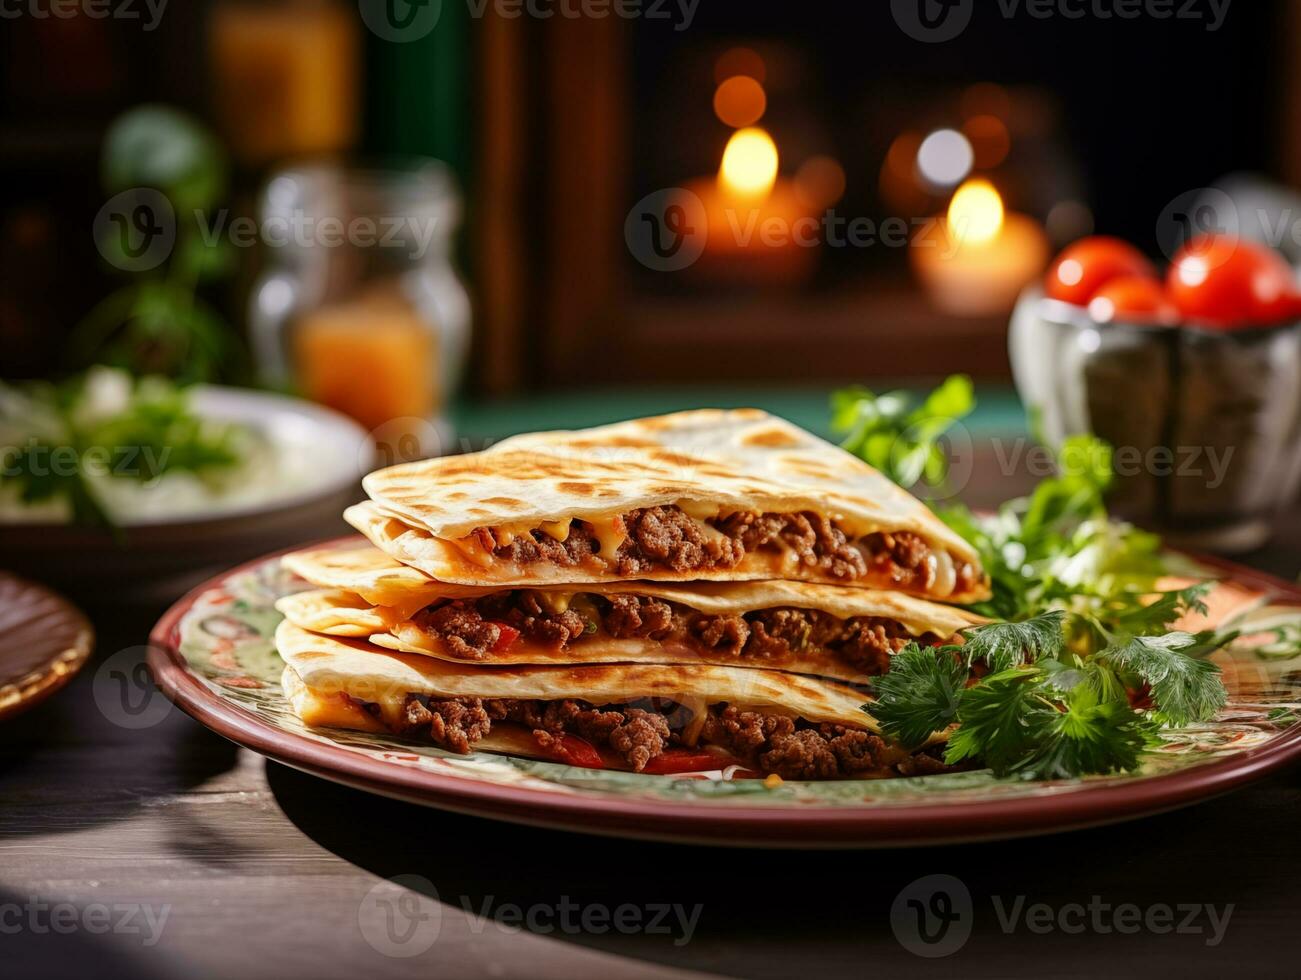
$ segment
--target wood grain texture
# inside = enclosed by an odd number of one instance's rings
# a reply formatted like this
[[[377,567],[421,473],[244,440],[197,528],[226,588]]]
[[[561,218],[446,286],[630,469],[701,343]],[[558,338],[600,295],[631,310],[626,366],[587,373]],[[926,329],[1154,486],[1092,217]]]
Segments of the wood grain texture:
[[[524,20],[505,18],[490,7],[476,34],[478,49],[478,101],[481,123],[477,130],[479,166],[472,192],[475,218],[467,230],[472,237],[476,277],[481,286],[476,293],[479,356],[476,360],[482,388],[489,394],[501,394],[520,387],[525,363],[528,272],[527,156],[524,145],[528,135],[525,26]]]
[[[129,673],[144,651],[132,646],[162,609],[94,609],[101,631],[101,648],[81,676],[60,695],[0,728],[0,942],[2,976],[126,976],[353,977],[358,976],[569,977],[589,972],[618,978],[688,976],[687,972],[561,940],[505,928],[476,913],[484,906],[436,885],[439,932],[430,949],[410,958],[387,957],[368,942],[361,922],[374,934],[386,910],[365,903],[368,892],[387,877],[413,873],[436,883],[439,851],[464,848],[463,835],[436,833],[441,814],[419,811],[430,822],[409,841],[408,857],[379,871],[333,851],[295,824],[327,826],[356,836],[357,843],[394,840],[384,820],[366,813],[376,799],[330,787],[328,799],[314,797],[327,784],[273,764],[214,735],[172,707],[155,726],[124,730],[98,706],[117,694],[104,664]],[[34,927],[27,906],[33,899],[77,907],[108,906],[146,905],[163,918],[159,941],[147,946],[148,933],[55,932],[47,911]],[[671,952],[672,938],[659,937]]]

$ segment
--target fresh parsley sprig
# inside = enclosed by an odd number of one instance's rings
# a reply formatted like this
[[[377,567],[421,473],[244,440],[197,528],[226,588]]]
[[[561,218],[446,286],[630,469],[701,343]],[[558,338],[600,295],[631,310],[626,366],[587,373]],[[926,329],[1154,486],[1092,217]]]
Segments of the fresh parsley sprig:
[[[864,710],[874,714],[884,733],[902,745],[911,748],[925,744],[935,733],[942,732],[957,719],[960,697],[971,671],[949,647],[936,651],[910,643],[891,658],[889,671],[873,680],[871,687],[877,702],[863,705]]]
[[[960,506],[943,509],[939,515],[976,549],[991,580],[992,598],[969,608],[995,621],[963,632],[963,643],[930,648],[910,644],[892,658],[890,671],[872,682],[873,701],[864,705],[887,736],[912,749],[946,736],[945,762],[978,762],[1001,776],[1047,779],[1134,770],[1144,749],[1160,743],[1162,728],[1208,721],[1228,700],[1217,666],[1206,659],[1237,633],[1173,631],[1171,626],[1189,612],[1205,613],[1210,582],[1168,591],[1156,587],[1166,568],[1159,537],[1110,518],[1104,499],[1112,480],[1111,447],[1092,436],[1067,438],[1057,452],[1057,475],[1040,482],[1028,496],[1006,502],[994,515],[976,515]],[[898,393],[874,398],[864,388],[837,393],[835,426],[851,432],[844,445],[906,487],[920,475],[943,475],[943,461],[899,469],[897,459],[910,457],[903,434],[912,403]],[[951,402],[965,417],[974,402],[951,397],[965,389],[961,379],[951,379],[921,405],[935,409]],[[928,458],[941,452],[942,419],[932,419],[915,453]]]
[[[1062,651],[1064,644],[1063,626],[1064,614],[1061,610],[1051,610],[1029,619],[1017,622],[996,623],[966,631],[966,643],[960,648],[962,657],[968,666],[981,661],[993,672],[1005,671],[1039,660],[1055,656]]]
[[[925,649],[912,643],[893,657],[890,670],[871,684],[875,701],[864,705],[888,737],[913,749],[948,731],[945,761],[950,764],[976,759],[1001,776],[1061,778],[1134,769],[1143,748],[1156,740],[1161,724],[1181,725],[1208,720],[1226,704],[1219,668],[1203,657],[1235,634],[1173,632],[1120,639],[1095,655],[1080,655],[1067,648],[1064,613],[1054,610],[1019,623],[994,623],[964,631],[965,643]],[[1176,605],[1170,612],[1180,616],[1185,609]]]

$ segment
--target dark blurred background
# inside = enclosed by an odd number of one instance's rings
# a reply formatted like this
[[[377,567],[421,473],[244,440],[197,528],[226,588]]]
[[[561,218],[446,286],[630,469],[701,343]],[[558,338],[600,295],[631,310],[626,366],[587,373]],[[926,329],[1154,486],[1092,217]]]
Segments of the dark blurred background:
[[[1006,310],[952,310],[899,247],[817,247],[705,257],[681,275],[645,267],[625,243],[624,222],[634,202],[664,187],[711,186],[731,134],[742,125],[760,125],[780,153],[776,199],[799,212],[915,222],[943,213],[958,181],[928,182],[915,166],[922,139],[943,128],[966,134],[975,160],[959,177],[987,176],[1009,210],[1024,214],[1053,249],[1090,230],[1123,236],[1158,258],[1157,218],[1173,197],[1246,169],[1296,187],[1301,178],[1301,3],[1237,0],[1216,31],[1205,20],[1002,17],[982,3],[962,36],[944,43],[921,43],[902,32],[886,4],[701,3],[687,24],[679,7],[665,8],[669,19],[503,17],[503,8],[443,1],[437,26],[421,37],[394,44],[366,27],[358,4],[344,0],[173,0],[149,30],[142,19],[15,16],[2,20],[3,104],[0,116],[0,370],[4,377],[48,376],[71,368],[64,338],[122,278],[97,251],[91,223],[109,195],[101,178],[102,142],[112,121],[141,103],[164,103],[186,111],[216,132],[231,166],[222,206],[254,216],[269,178],[302,159],[350,161],[416,154],[449,163],[465,198],[454,258],[473,299],[469,391],[500,394],[626,381],[823,381],[940,375],[960,368],[987,380],[1007,377]],[[202,289],[237,334],[247,331],[252,294],[269,258],[254,247]],[[763,112],[753,120],[754,85],[734,85],[731,106],[719,87],[737,76],[758,82]]]

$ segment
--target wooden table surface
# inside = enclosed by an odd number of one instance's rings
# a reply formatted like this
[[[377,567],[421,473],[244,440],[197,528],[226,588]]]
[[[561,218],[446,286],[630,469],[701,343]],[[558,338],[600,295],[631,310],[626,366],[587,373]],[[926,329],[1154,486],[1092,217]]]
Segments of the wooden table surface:
[[[848,853],[757,852],[620,841],[499,824],[374,797],[271,763],[216,736],[173,708],[150,727],[127,730],[97,705],[114,692],[106,661],[126,668],[140,661],[143,640],[163,605],[122,605],[108,581],[99,595],[77,597],[99,630],[96,658],[68,688],[28,713],[0,726],[0,977],[458,977],[862,976],[879,972],[907,976],[1255,975],[1296,971],[1301,954],[1301,770],[1294,768],[1224,798],[1129,824],[1004,843]],[[955,876],[972,895],[973,929],[965,946],[945,958],[920,958],[891,932],[891,902],[910,882],[932,873]],[[1209,905],[1228,920],[1217,943],[1204,913],[1189,923],[1202,931],[1141,927],[1134,934],[1075,927],[1073,905],[1154,909]],[[1301,522],[1295,514],[1249,563],[1290,579],[1299,573]],[[1045,932],[1020,919],[1005,932],[1005,917],[1039,903],[1069,917]],[[978,505],[1007,494],[1005,482],[974,479],[970,495]]]

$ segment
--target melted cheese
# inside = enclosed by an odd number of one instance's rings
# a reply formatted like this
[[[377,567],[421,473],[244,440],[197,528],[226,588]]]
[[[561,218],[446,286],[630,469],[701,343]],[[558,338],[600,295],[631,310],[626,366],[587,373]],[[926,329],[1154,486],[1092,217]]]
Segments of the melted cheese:
[[[618,550],[627,539],[626,529],[619,513],[589,518],[588,521],[599,544],[599,553],[603,560],[611,561]]]
[[[485,568],[493,566],[496,562],[495,556],[481,542],[475,534],[463,538],[451,540],[448,542],[461,556],[474,565]]]
[[[544,522],[539,525],[541,532],[559,542],[564,542],[569,536],[571,525],[571,519],[565,519],[556,521]]]
[[[697,521],[701,522],[718,517],[720,513],[719,505],[701,501],[685,500],[679,500],[676,505],[681,511]]]
[[[708,716],[708,705],[703,698],[683,698],[680,703],[683,708],[691,712],[691,719],[683,729],[681,733],[681,739],[684,745],[694,748],[697,744],[701,733]]]
[[[549,613],[553,615],[561,615],[567,611],[575,593],[571,592],[561,592],[536,590],[532,593],[540,606]]]
[[[952,558],[947,551],[938,549],[933,545],[928,559],[934,569],[933,582],[933,594],[942,597],[946,597],[952,594],[956,585],[956,572]]]

